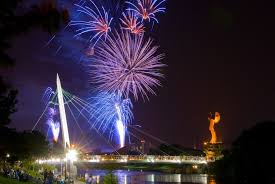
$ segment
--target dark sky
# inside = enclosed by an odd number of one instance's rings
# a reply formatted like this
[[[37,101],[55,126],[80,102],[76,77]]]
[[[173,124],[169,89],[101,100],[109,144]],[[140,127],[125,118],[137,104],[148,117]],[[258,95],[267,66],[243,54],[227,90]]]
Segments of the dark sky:
[[[134,123],[142,125],[142,129],[170,143],[177,143],[187,146],[193,146],[195,141],[198,145],[204,140],[209,140],[210,136],[208,129],[208,113],[216,111],[221,112],[221,122],[217,125],[218,137],[227,144],[231,143],[242,130],[253,125],[258,121],[267,120],[275,120],[275,89],[274,85],[275,71],[274,55],[275,45],[275,1],[203,0],[167,0],[167,13],[160,16],[160,24],[157,28],[157,32],[154,36],[159,44],[161,49],[166,55],[164,62],[168,65],[165,69],[166,78],[162,81],[163,87],[157,90],[157,96],[151,96],[150,101],[142,102],[135,102],[134,111],[135,118]],[[80,97],[84,97],[91,88],[88,83],[88,76],[85,71],[85,67],[73,58],[64,57],[63,53],[55,55],[52,48],[44,47],[45,42],[51,37],[47,34],[37,29],[29,33],[19,36],[13,41],[14,45],[10,52],[16,60],[16,66],[8,71],[8,79],[19,91],[19,98],[18,111],[14,116],[12,126],[22,129],[31,129],[37,119],[42,112],[41,98],[44,89],[49,86],[55,87],[56,72],[60,74],[65,89]]]

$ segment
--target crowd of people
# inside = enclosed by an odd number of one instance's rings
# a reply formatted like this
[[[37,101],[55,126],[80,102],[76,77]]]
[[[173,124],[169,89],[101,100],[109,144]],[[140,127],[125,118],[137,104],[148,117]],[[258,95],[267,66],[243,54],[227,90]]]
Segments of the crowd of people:
[[[85,184],[92,184],[96,183],[96,182],[92,176],[90,175],[89,174],[86,170],[84,177],[85,181]]]
[[[6,167],[0,169],[0,175],[1,175],[7,178],[14,179],[18,181],[24,181],[22,182],[30,181],[37,184],[65,184],[64,178],[63,180],[61,177],[62,176],[54,176],[54,174],[52,171],[48,171],[46,168],[43,173],[40,174],[43,174],[43,179],[39,178],[40,177],[35,178],[31,176],[26,172],[22,169],[15,169]]]
[[[8,166],[10,167],[0,167],[0,176],[1,176],[19,181],[21,181],[26,182],[26,181],[35,183],[36,184],[70,184],[74,183],[72,179],[71,178],[70,182],[68,177],[65,178],[60,175],[55,175],[53,171],[45,169],[43,170],[41,170],[40,175],[41,173],[42,177],[33,177],[29,174],[22,168],[16,169],[12,167]],[[90,184],[94,183],[93,180],[94,179],[90,176],[86,177],[88,176],[85,175],[85,181],[87,177],[87,181],[86,184]]]
[[[12,179],[15,179],[19,181],[29,181],[35,179],[32,177],[27,173],[24,170],[20,169],[15,169],[7,167],[5,167],[0,169],[0,174],[5,177]]]
[[[43,184],[53,184],[54,180],[54,175],[52,171],[48,171],[46,168],[43,173]]]

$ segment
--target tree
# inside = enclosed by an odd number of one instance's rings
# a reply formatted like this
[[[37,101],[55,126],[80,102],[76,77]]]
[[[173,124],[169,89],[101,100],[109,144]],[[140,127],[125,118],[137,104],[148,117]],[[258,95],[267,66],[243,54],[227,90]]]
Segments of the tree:
[[[117,184],[118,182],[118,180],[116,176],[111,173],[113,172],[111,172],[105,176],[104,177],[103,181],[104,179],[103,183],[106,184]]]
[[[20,9],[23,13],[17,11],[17,7],[23,2],[20,0],[2,0],[0,8],[0,67],[10,67],[14,64],[14,60],[6,53],[6,49],[10,48],[10,39],[19,34],[27,31],[31,28],[36,27],[40,27],[44,30],[50,33],[53,33],[59,29],[61,22],[68,22],[69,18],[68,11],[66,10],[59,10],[56,5],[55,1],[52,0],[46,1],[39,5],[32,6],[32,8],[24,10]],[[17,92],[16,90],[12,89],[5,84],[1,76],[0,77],[0,128],[9,124],[10,122],[10,115],[16,111],[15,106],[17,102],[16,98]]]
[[[242,132],[241,134],[233,144],[232,148],[229,152],[225,153],[225,157],[221,160],[216,163],[215,166],[216,175],[221,179],[225,180],[230,181],[235,184],[256,183],[263,183],[268,184],[275,183],[274,168],[275,164],[275,160],[273,148],[275,144],[275,122],[263,122],[257,124],[253,127],[249,129]]]
[[[10,119],[10,115],[15,112],[16,112],[15,106],[17,102],[16,98],[17,92],[18,91],[8,88],[0,78],[0,128],[9,124],[11,120]]]
[[[4,127],[0,129],[0,157],[5,158],[7,153],[10,155],[10,159],[11,161],[22,160],[31,160],[47,156],[48,152],[48,143],[46,140],[44,135],[39,132],[35,131],[31,132],[23,131],[25,132],[18,132],[14,129],[11,129]]]
[[[21,8],[24,6],[24,2],[21,0],[2,0],[0,8],[0,66],[4,67],[11,66],[15,62],[6,52],[7,49],[10,48],[10,39],[17,35],[28,31],[32,28],[36,27],[40,27],[44,30],[52,34],[58,30],[62,22],[69,22],[69,15],[67,9],[58,9],[55,1],[53,0],[44,1],[39,5],[34,5],[30,8]],[[20,13],[17,9],[20,4]]]

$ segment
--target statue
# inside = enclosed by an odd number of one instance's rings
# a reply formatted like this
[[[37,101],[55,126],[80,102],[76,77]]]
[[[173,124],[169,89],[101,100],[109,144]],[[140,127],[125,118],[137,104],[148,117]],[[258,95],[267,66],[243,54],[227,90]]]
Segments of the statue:
[[[217,142],[217,138],[216,133],[214,128],[215,124],[217,124],[220,120],[220,114],[217,112],[216,111],[214,115],[211,113],[209,113],[209,115],[208,119],[210,123],[209,126],[209,130],[211,133],[211,137],[212,135],[210,142],[212,144],[216,144]]]

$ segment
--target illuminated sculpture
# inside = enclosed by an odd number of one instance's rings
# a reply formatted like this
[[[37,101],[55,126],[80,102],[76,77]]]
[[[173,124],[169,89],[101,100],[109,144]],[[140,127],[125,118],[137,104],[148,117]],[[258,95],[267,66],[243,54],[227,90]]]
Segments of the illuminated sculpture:
[[[217,112],[213,113],[215,114],[209,113],[208,120],[210,124],[209,125],[209,130],[211,133],[211,138],[210,142],[204,142],[203,148],[206,155],[206,159],[209,161],[214,161],[219,159],[223,157],[222,150],[223,152],[223,144],[220,140],[220,142],[217,141],[217,136],[215,130],[215,124],[219,123],[220,119],[220,114]]]
[[[209,130],[211,133],[211,137],[212,135],[210,142],[212,144],[218,143],[217,142],[217,138],[216,133],[214,128],[215,124],[219,123],[220,119],[220,114],[217,112],[215,112],[214,117],[212,113],[210,113],[208,119],[210,123],[209,126]]]

